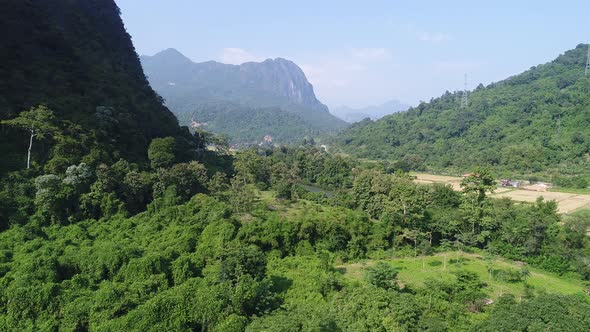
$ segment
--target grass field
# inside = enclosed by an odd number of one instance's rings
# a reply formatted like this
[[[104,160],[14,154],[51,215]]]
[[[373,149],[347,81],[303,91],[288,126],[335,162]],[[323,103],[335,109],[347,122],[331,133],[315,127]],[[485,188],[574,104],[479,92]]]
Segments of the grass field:
[[[572,193],[577,194],[590,195],[590,189],[569,188],[568,188],[552,188],[551,191],[553,192],[557,192]]]
[[[558,204],[558,212],[566,214],[581,209],[590,208],[590,195],[579,192],[562,192],[554,191],[540,192],[528,190],[524,190],[513,188],[503,188],[499,187],[491,196],[501,198],[506,197],[521,202],[534,202],[538,197],[542,196],[546,200],[555,200]],[[415,182],[422,183],[436,183],[449,184],[456,190],[461,190],[460,185],[462,178],[458,177],[438,175],[422,173],[412,173],[416,178]]]
[[[501,295],[509,293],[514,295],[518,298],[524,294],[524,282],[508,282],[502,281],[497,277],[491,277],[488,271],[489,263],[481,255],[455,251],[437,254],[433,256],[401,258],[397,258],[383,261],[388,262],[399,271],[398,278],[399,282],[412,288],[419,288],[424,286],[425,279],[434,279],[452,281],[455,277],[452,272],[460,269],[476,273],[487,285],[484,290],[491,299],[496,299]],[[584,282],[580,280],[570,280],[526,265],[531,274],[525,280],[537,292],[569,294],[583,293],[585,288]],[[374,259],[361,262],[337,266],[348,280],[359,280],[363,278],[365,269],[375,264]],[[514,262],[498,258],[489,262],[496,275],[499,270],[520,270],[524,267]],[[458,258],[460,263],[456,264]]]

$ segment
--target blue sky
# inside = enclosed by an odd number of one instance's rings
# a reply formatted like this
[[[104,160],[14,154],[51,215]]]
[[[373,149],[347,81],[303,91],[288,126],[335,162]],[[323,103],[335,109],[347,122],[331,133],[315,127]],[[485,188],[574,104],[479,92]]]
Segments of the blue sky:
[[[590,40],[590,1],[503,1],[424,1],[306,1],[273,1],[115,0],[121,9],[124,22],[139,54],[151,55],[170,47],[175,48],[196,62],[214,60],[235,64],[269,58],[282,57],[292,60],[302,68],[313,85],[319,99],[331,107],[343,105],[359,107],[397,99],[412,105],[463,87],[464,73],[468,74],[468,88],[474,88],[479,82],[486,84],[514,75],[535,65],[549,61],[565,51]]]

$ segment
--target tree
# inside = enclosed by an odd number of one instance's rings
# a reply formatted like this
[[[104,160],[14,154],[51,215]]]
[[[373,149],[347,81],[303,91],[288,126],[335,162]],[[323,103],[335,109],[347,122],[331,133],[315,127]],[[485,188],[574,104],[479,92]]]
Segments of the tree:
[[[367,268],[365,277],[368,283],[380,288],[387,289],[394,289],[396,286],[396,278],[398,273],[396,269],[390,265],[384,262],[380,261],[374,266]]]
[[[62,184],[62,180],[59,176],[52,174],[40,175],[35,180],[35,185],[36,189],[35,198],[35,204],[37,208],[37,212],[46,220],[49,220],[59,222],[61,217],[60,213],[61,205],[63,197],[62,192],[63,187]]]
[[[266,258],[263,252],[256,246],[252,245],[248,246],[242,245],[233,245],[226,249],[222,254],[220,258],[221,262],[218,277],[219,281],[227,281],[233,284],[239,282],[242,277],[249,274],[254,280],[261,280],[264,278],[266,271]]]
[[[192,161],[188,163],[180,163],[173,166],[169,169],[162,169],[158,171],[158,180],[155,185],[154,192],[154,196],[162,196],[166,188],[170,186],[175,186],[178,194],[185,200],[200,192],[206,192],[208,183],[207,172],[205,166],[196,161]]]
[[[486,200],[486,192],[493,192],[496,187],[496,182],[490,171],[486,168],[482,167],[477,167],[474,172],[463,179],[460,183],[465,199],[463,208],[470,211],[468,218],[472,227],[471,234],[475,237],[476,229],[476,224],[482,221],[484,215],[484,211]]]
[[[240,179],[234,178],[231,181],[231,185],[229,193],[229,202],[235,212],[244,213],[252,211],[254,207],[256,200],[255,193],[251,187],[242,183]]]
[[[174,161],[175,157],[174,152],[175,139],[172,137],[167,137],[163,138],[156,138],[152,140],[149,146],[148,151],[148,157],[151,163],[151,167],[154,169],[170,167]]]
[[[27,161],[26,163],[27,169],[30,168],[30,159],[33,141],[35,138],[42,139],[49,135],[51,135],[57,131],[57,128],[54,123],[55,118],[53,112],[44,105],[40,105],[36,107],[32,107],[29,111],[23,111],[14,119],[2,121],[1,123],[10,126],[28,131],[30,133],[29,146],[27,152]]]

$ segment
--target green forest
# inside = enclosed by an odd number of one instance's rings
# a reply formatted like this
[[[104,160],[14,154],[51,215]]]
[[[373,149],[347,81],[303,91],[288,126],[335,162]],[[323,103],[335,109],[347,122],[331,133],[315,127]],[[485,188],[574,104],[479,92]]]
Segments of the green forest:
[[[496,188],[497,168],[472,165],[458,192],[448,185],[416,183],[404,164],[370,161],[328,151],[310,138],[296,144],[258,147],[231,152],[226,139],[201,130],[192,133],[180,125],[149,86],[121,20],[119,10],[112,0],[57,0],[52,2],[11,0],[0,2],[0,23],[1,43],[14,51],[0,54],[0,73],[13,79],[0,81],[7,94],[0,94],[0,331],[584,331],[590,324],[590,214],[584,210],[567,215],[558,214],[556,201],[521,203],[489,196]],[[579,136],[565,122],[576,121],[563,115],[560,143]],[[562,162],[573,168],[581,150],[567,148],[572,157]],[[564,89],[573,93],[583,79]],[[505,84],[500,87],[508,94],[511,89]]]
[[[460,108],[463,92],[447,92],[443,96],[424,102],[408,111],[387,116],[377,121],[366,120],[353,125],[334,140],[344,152],[351,153],[358,157],[376,159],[389,159],[416,170],[446,171],[453,173],[464,172],[477,165],[488,165],[499,173],[508,176],[520,175],[529,176],[538,175],[548,181],[560,181],[568,187],[587,187],[590,180],[590,163],[588,157],[590,150],[590,79],[584,72],[588,45],[580,44],[574,49],[566,52],[549,63],[536,66],[523,73],[484,87],[481,83],[476,89],[468,92],[468,107]]]
[[[283,110],[277,107],[254,108],[227,102],[212,102],[194,106],[191,112],[176,112],[180,123],[190,123],[194,120],[198,120],[201,125],[199,129],[225,136],[230,143],[243,147],[250,146],[262,141],[265,135],[270,135],[275,143],[290,143],[295,144],[300,142],[302,137],[316,137],[323,135],[321,130],[312,126],[297,114]]]
[[[243,151],[233,156],[208,156],[232,159],[222,167],[205,166],[203,159],[177,163],[173,138],[154,139],[148,148],[149,164],[137,164],[123,160],[94,167],[82,163],[68,167],[64,173],[53,174],[34,169],[14,173],[3,179],[0,244],[0,329],[5,330],[88,330],[111,331],[129,330],[284,331],[365,331],[472,330],[511,331],[530,328],[578,331],[587,326],[590,309],[585,281],[590,278],[589,254],[590,242],[585,234],[589,219],[585,214],[564,218],[556,213],[556,203],[539,200],[531,205],[486,197],[495,182],[487,170],[481,168],[463,182],[463,193],[449,187],[416,184],[401,170],[391,174],[382,167],[364,166],[354,160],[331,155],[314,146]],[[426,277],[420,286],[398,278],[404,267],[398,259],[433,259],[448,254],[446,278]],[[344,265],[369,261],[356,278],[349,278]],[[565,280],[561,287],[545,287],[537,278]],[[485,265],[485,277],[472,271],[473,264]],[[520,266],[501,264],[500,257],[522,262]],[[496,294],[490,286],[505,285],[505,294]],[[325,189],[315,192],[304,189],[303,184]]]

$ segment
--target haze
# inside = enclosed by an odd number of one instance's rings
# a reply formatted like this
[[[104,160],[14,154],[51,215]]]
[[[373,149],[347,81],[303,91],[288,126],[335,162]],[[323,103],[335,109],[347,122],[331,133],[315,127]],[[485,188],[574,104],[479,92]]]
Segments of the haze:
[[[562,52],[588,40],[590,33],[583,17],[590,9],[587,1],[569,1],[567,5],[548,1],[496,1],[483,4],[464,1],[439,2],[435,1],[308,1],[288,2],[266,1],[157,1],[117,0],[125,24],[139,54],[151,55],[172,46],[196,62],[211,60],[234,64],[277,57],[290,59],[299,65],[315,88],[318,98],[331,108],[343,105],[357,107],[379,104],[395,98],[414,105],[420,101],[441,95],[445,90],[462,89],[464,73],[468,73],[469,88],[499,80],[527,69],[533,64],[547,62]]]

